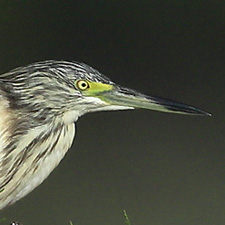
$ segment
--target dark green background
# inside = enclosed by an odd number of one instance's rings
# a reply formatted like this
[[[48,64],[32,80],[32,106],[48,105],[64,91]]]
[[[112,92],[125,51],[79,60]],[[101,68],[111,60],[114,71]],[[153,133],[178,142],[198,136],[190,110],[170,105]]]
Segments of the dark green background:
[[[225,98],[224,90],[225,82],[225,1],[187,1],[183,0],[171,1],[124,1],[120,0],[108,1],[95,0],[83,1],[0,1],[0,72],[4,73],[15,67],[46,59],[61,59],[82,61],[94,67],[119,84],[138,90],[147,94],[161,96],[190,104],[212,113],[214,117],[192,117],[141,110],[121,112],[104,112],[86,115],[78,121],[76,141],[60,165],[43,184],[25,198],[0,213],[0,218],[7,217],[8,221],[18,220],[25,225],[56,224],[68,224],[71,219],[75,225],[124,225],[122,210],[126,209],[132,223],[138,225],[217,225],[225,224],[225,154],[224,144],[225,126],[224,122]]]

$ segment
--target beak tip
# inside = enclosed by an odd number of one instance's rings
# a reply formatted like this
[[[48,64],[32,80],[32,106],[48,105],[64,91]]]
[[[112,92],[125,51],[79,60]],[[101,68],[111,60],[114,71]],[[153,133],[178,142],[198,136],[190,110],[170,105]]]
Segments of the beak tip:
[[[204,115],[212,117],[211,116],[213,115],[211,113],[205,112],[204,111]]]
[[[212,116],[212,114],[208,112],[194,108],[193,114],[201,116]]]
[[[195,109],[194,112],[195,115],[203,116],[210,116],[211,118],[212,114],[208,112],[207,112],[197,109]],[[197,114],[195,114],[195,113],[196,113]]]

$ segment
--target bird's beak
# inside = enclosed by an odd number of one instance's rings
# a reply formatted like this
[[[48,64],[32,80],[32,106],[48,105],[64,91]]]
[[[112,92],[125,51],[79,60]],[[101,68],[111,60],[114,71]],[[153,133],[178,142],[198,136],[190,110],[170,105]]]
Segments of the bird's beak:
[[[181,103],[161,98],[148,96],[142,94],[130,89],[124,88],[117,86],[113,86],[112,90],[108,90],[101,92],[99,92],[96,97],[98,97],[107,103],[111,105],[117,106],[121,106],[129,108],[139,108],[160,111],[175,113],[194,115],[205,115],[210,116],[211,114],[203,111],[194,107]]]

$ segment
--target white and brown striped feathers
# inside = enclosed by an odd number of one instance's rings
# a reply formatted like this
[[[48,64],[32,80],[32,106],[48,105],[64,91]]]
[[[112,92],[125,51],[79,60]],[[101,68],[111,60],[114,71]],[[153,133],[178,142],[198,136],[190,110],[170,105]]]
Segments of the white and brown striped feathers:
[[[75,131],[75,127],[74,123],[70,123],[66,124],[62,123],[62,120],[57,123],[45,124],[29,129],[24,134],[18,135],[15,139],[13,132],[17,131],[15,128],[17,120],[12,110],[9,108],[7,100],[0,96],[0,191],[0,210],[5,207],[15,202],[30,192],[44,180],[60,162],[69,148],[71,147]],[[56,118],[56,120],[60,120],[60,118]]]

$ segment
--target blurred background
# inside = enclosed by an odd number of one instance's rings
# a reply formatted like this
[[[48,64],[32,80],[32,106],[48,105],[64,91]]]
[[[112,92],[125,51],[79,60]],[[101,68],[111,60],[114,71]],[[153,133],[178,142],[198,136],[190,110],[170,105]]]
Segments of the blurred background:
[[[177,0],[127,1],[123,0],[43,1],[31,1],[23,0],[11,1],[1,0],[0,5],[0,72],[4,73],[16,67],[47,59],[75,60],[87,63],[97,69],[117,83],[140,91],[146,94],[160,96],[186,103],[212,113],[214,117],[192,117],[141,110],[118,112],[101,112],[83,116],[77,123],[77,131],[75,143],[61,163],[44,183],[23,199],[12,206],[0,212],[0,218],[7,218],[7,225],[12,221],[21,221],[24,225],[57,224],[69,224],[70,219],[74,225],[125,225],[122,212],[125,208],[132,223],[138,225],[220,225],[225,223],[225,158],[224,141],[225,127],[224,123],[225,97],[224,89],[225,81],[225,31],[225,2],[221,1]]]

